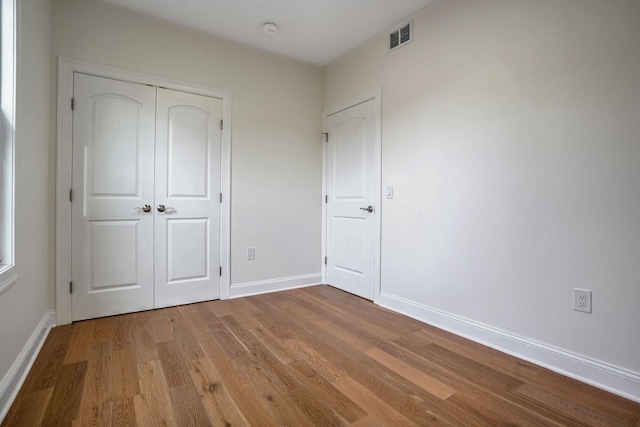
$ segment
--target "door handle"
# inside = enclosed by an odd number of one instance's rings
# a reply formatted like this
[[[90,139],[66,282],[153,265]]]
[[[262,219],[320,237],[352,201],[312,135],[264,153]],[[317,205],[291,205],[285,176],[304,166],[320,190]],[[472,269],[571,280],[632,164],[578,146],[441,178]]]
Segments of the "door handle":
[[[374,209],[372,205],[370,205],[366,208],[361,207],[360,210],[366,211],[370,213],[371,213],[375,210]]]
[[[165,205],[161,204],[156,207],[157,211],[161,213],[165,212],[170,213],[170,212],[176,210],[172,207],[166,207]]]
[[[143,212],[147,213],[151,211],[151,206],[147,204],[142,207],[135,207],[134,209],[138,210],[142,210]]]

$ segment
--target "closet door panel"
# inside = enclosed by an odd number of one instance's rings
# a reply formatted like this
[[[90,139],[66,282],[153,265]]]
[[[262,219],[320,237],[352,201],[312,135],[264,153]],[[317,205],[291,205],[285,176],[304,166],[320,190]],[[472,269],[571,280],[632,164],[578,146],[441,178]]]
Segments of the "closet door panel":
[[[155,88],[77,73],[74,77],[73,170],[72,233],[72,320],[79,320],[131,312],[153,308],[154,287],[153,278],[153,213],[143,211],[144,206],[153,204],[154,190]]]
[[[158,89],[157,104],[155,182],[156,215],[155,232],[155,259],[156,307],[161,307],[220,298],[220,278],[219,274],[220,258],[220,157],[222,101],[219,99],[166,89]]]

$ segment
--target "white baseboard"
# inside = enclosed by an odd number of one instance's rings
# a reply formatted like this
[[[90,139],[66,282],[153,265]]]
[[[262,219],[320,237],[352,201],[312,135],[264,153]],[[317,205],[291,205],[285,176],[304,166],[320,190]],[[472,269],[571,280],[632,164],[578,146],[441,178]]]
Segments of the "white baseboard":
[[[431,325],[543,367],[634,401],[640,402],[640,374],[632,372],[529,339],[477,322],[451,314],[396,296],[385,293],[380,293],[379,305]]]
[[[50,330],[56,323],[56,314],[54,310],[49,310],[44,313],[42,318],[9,370],[0,382],[0,423],[2,423],[25,380],[27,375],[48,335]]]
[[[286,290],[322,284],[322,273],[313,274],[272,279],[261,281],[232,284],[230,288],[230,298],[234,298],[261,294],[271,292]]]

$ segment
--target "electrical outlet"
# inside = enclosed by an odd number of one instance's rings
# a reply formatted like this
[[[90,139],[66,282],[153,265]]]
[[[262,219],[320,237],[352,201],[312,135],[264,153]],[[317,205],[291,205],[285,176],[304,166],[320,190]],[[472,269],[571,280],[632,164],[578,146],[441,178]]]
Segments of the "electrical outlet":
[[[589,290],[579,289],[575,288],[574,291],[574,310],[588,313],[592,313],[592,292]]]
[[[247,260],[255,260],[255,249],[254,247],[251,247],[247,248]]]

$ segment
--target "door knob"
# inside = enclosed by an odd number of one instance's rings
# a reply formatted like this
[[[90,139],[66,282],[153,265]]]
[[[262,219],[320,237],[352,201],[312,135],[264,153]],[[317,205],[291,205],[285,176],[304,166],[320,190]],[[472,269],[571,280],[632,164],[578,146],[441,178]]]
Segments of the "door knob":
[[[374,209],[372,205],[370,205],[366,208],[361,207],[360,210],[366,211],[370,213],[371,213],[375,210]]]
[[[151,210],[151,206],[147,204],[142,207],[136,207],[133,209],[141,210],[146,213],[150,212]]]
[[[167,213],[167,214],[171,213],[176,210],[172,207],[166,207],[165,205],[161,204],[156,207],[157,211],[161,213]]]

